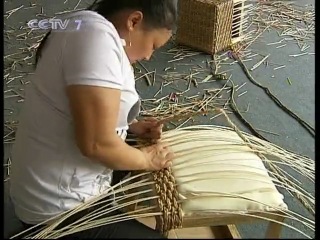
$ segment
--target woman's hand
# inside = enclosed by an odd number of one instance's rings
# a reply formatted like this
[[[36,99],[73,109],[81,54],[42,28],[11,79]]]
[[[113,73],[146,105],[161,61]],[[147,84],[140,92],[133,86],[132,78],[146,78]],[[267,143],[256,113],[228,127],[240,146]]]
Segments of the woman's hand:
[[[157,143],[157,144],[139,149],[144,153],[149,165],[146,170],[155,171],[170,167],[172,165],[172,161],[174,157],[174,155],[170,150],[167,144],[163,143]]]
[[[146,118],[140,121],[137,121],[131,124],[129,128],[129,131],[138,136],[139,138],[144,139],[154,140],[158,140],[161,138],[163,125],[157,119],[153,118]]]

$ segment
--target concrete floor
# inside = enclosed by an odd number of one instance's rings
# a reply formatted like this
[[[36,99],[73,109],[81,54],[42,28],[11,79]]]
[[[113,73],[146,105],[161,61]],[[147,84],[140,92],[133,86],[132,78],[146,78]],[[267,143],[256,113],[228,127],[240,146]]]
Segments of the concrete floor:
[[[260,67],[252,73],[255,79],[263,85],[268,87],[274,95],[280,99],[282,103],[313,126],[315,125],[315,63],[314,54],[291,59],[288,55],[301,52],[294,42],[280,49],[265,44],[280,40],[274,32],[267,32],[260,40],[255,42],[251,48],[262,53],[270,54],[269,60],[277,63],[286,65],[286,68],[275,71],[270,67]],[[247,113],[243,113],[244,117],[256,128],[279,134],[277,135],[263,132],[259,132],[270,141],[284,148],[307,156],[314,159],[315,155],[315,145],[314,138],[292,118],[282,110],[260,89],[251,83],[237,64],[230,66],[224,66],[222,70],[232,70],[233,80],[237,86],[246,83],[241,92],[247,91],[247,93],[236,100],[238,107],[245,110],[250,102],[250,109]],[[50,16],[54,13],[73,8],[77,4],[78,0],[70,0],[64,5],[65,0],[53,1],[14,0],[5,2],[5,11],[21,6],[28,7],[30,3],[37,2],[37,5],[44,7],[44,12]],[[41,8],[37,7],[32,9],[18,11],[5,21],[7,31],[9,26],[13,27],[26,26],[27,21],[35,18]],[[166,61],[173,58],[166,54],[166,48],[171,48],[170,44],[164,48],[158,51],[150,62],[144,63],[149,70],[157,69],[159,75],[165,68],[173,65]],[[262,238],[265,225],[261,224],[239,226],[243,238]],[[151,98],[159,89],[161,79],[157,78],[155,86],[149,88],[143,80],[138,80],[137,86],[142,98]],[[7,98],[5,102],[5,108],[13,108],[13,113],[5,112],[5,120],[17,120],[17,116],[23,103],[17,103],[18,98]],[[19,47],[24,47],[35,40],[28,39],[23,41],[14,38],[5,43],[5,55],[17,52]],[[291,209],[300,213],[307,214],[298,202],[289,195],[285,193],[286,201]],[[213,120],[206,118],[199,118],[198,124],[225,124],[224,119],[219,117]],[[281,238],[300,238],[301,235],[285,227]],[[9,87],[20,91],[23,87],[17,79],[8,84],[4,84],[5,91]],[[209,57],[204,54],[193,57],[192,63],[200,64]],[[32,72],[32,65],[17,66],[19,71],[23,71],[25,75]],[[309,192],[314,193],[315,186],[307,181],[301,183]],[[203,84],[196,89],[192,89],[189,94],[201,92],[211,84]],[[243,130],[247,130],[235,116],[230,115],[231,119]],[[5,160],[9,157],[11,144],[5,144]],[[187,67],[176,65],[178,72],[188,72]],[[173,91],[169,85],[159,97],[166,95]],[[260,60],[258,59],[245,63],[249,68]],[[314,4],[314,0],[306,0],[302,4]],[[310,47],[309,52],[314,52],[314,41]],[[79,8],[87,6],[84,0],[79,6]],[[288,77],[292,80],[292,86],[287,83]],[[22,72],[13,71],[12,77]],[[185,88],[186,84],[182,83],[178,87]],[[24,29],[17,32],[24,33]],[[313,234],[305,230],[312,236]]]

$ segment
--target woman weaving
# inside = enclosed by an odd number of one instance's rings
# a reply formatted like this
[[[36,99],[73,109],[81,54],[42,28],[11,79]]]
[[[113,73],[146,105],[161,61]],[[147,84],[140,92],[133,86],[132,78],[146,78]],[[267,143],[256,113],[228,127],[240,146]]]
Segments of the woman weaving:
[[[138,170],[159,170],[169,166],[174,156],[163,143],[157,143],[149,147],[138,149],[132,147],[124,142],[128,130],[141,138],[160,139],[162,126],[154,119],[136,120],[139,110],[139,97],[136,91],[134,76],[131,64],[140,60],[148,60],[154,51],[162,46],[170,39],[177,15],[176,0],[103,0],[91,6],[89,10],[74,12],[66,17],[70,23],[65,31],[51,31],[40,44],[36,57],[36,70],[33,81],[26,90],[26,98],[12,154],[12,168],[10,193],[18,218],[28,227],[38,224],[73,208],[106,190],[111,184],[113,170],[123,171]],[[134,220],[107,225],[74,234],[66,238],[162,238],[161,234]],[[72,221],[81,217],[80,212]]]

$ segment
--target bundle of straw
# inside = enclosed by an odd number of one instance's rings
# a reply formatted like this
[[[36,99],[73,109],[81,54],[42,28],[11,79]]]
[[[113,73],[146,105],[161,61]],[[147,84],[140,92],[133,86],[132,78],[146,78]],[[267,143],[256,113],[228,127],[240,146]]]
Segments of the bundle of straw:
[[[152,216],[157,218],[157,227],[160,231],[165,232],[182,226],[184,217],[194,214],[224,214],[246,216],[275,222],[275,216],[285,216],[291,223],[295,221],[300,223],[307,229],[314,231],[314,220],[303,216],[291,210],[286,204],[280,191],[286,191],[300,200],[309,212],[314,215],[315,198],[300,186],[296,179],[287,173],[289,169],[314,182],[315,172],[314,160],[285,150],[269,142],[265,141],[239,130],[224,113],[232,127],[213,126],[205,125],[186,127],[165,132],[162,140],[168,143],[176,154],[172,167],[158,172],[145,172],[134,174],[100,195],[57,217],[47,222],[45,227],[36,231],[30,229],[24,233],[26,238],[58,238],[84,230],[127,220]],[[94,211],[85,215],[78,220],[62,228],[58,228],[59,224],[69,217],[80,211],[99,205]],[[291,224],[283,222],[277,222],[308,237],[307,233]],[[120,210],[118,214],[111,216],[107,214]],[[257,213],[269,213],[263,218]]]

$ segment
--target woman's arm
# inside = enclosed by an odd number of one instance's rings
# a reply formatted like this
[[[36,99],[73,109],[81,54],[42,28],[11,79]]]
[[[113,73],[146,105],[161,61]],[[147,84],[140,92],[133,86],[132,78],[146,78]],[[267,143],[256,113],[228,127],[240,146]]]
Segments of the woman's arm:
[[[82,154],[91,159],[99,162],[114,170],[139,170],[150,169],[150,161],[143,152],[128,145],[116,134],[116,127],[120,102],[120,90],[108,88],[88,86],[72,85],[67,88],[67,92],[74,121],[75,133],[76,142]]]
[[[121,63],[122,65],[122,54],[121,49],[123,46],[117,41],[112,27],[102,23],[88,21],[79,31],[65,33],[64,42],[65,44],[62,50],[62,70],[64,79],[67,85],[66,89],[71,111],[73,116],[75,136],[75,140],[82,154],[93,160],[105,165],[110,168],[116,170],[157,170],[169,165],[173,157],[169,150],[164,146],[160,144],[138,150],[126,144],[116,133],[116,128],[119,114],[121,90],[125,83],[122,74]]]

